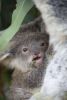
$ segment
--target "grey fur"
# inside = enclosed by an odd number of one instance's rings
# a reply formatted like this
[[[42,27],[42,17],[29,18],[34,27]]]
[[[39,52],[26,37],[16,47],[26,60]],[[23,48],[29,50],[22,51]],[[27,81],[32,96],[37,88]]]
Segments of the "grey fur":
[[[43,23],[41,18],[40,18],[35,21],[36,22],[31,22],[31,23],[26,25],[25,27],[25,25],[22,27],[21,28],[17,33],[14,38],[10,41],[10,44],[12,44],[9,51],[10,55],[6,61],[8,61],[8,63],[9,67],[13,69],[14,68],[15,68],[13,73],[12,78],[11,87],[10,85],[9,89],[5,89],[5,95],[6,95],[8,100],[28,100],[35,92],[39,91],[43,81],[43,75],[45,72],[46,66],[48,62],[47,55],[46,56],[47,52],[46,54],[48,48],[49,42],[49,37],[46,33],[45,29],[43,27],[46,27],[44,26],[42,27],[41,25],[45,25]],[[42,64],[36,66],[35,63],[34,61],[34,63],[30,63],[29,65],[28,60],[30,55],[31,56],[35,54],[33,53],[37,53],[40,52],[44,54],[42,54],[43,60]],[[23,49],[24,46],[31,50],[31,52],[26,56],[22,53]],[[44,42],[44,46],[42,48],[41,43]],[[33,62],[32,59],[31,62]],[[34,31],[33,29],[34,27]],[[10,61],[9,59],[10,57]]]
[[[44,80],[41,90],[39,94],[38,93],[33,96],[30,100],[67,100],[67,70],[66,72],[67,64],[67,0],[32,0],[36,2],[35,3],[37,7],[40,11],[46,26],[46,30],[48,31],[50,38],[50,42],[48,43],[53,44],[53,48],[55,51],[55,55],[54,55],[52,60],[51,61],[48,65],[46,71],[46,75],[44,75]],[[59,66],[61,66],[61,70],[59,70]]]

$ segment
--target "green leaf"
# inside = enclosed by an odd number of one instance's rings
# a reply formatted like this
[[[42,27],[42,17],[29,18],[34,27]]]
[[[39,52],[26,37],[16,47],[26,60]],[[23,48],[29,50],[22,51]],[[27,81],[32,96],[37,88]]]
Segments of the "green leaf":
[[[29,10],[33,7],[33,3],[32,0],[17,0],[17,3],[16,8],[13,13],[12,17],[12,21],[10,27],[3,31],[0,31],[0,52],[6,49],[7,46],[9,42],[19,29],[21,24],[23,21],[25,17]]]

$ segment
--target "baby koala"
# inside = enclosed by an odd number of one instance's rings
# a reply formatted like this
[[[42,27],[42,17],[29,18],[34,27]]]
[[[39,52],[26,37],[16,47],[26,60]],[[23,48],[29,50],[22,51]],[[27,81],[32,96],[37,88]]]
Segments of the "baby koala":
[[[28,100],[35,92],[39,91],[40,88],[42,84],[43,78],[44,73],[48,62],[47,61],[46,52],[48,48],[49,41],[47,40],[49,40],[49,36],[45,33],[39,32],[28,32],[30,33],[23,32],[25,33],[20,33],[23,35],[18,35],[18,34],[14,37],[12,41],[13,43],[13,44],[9,52],[10,54],[11,59],[10,59],[9,63],[9,67],[11,68],[15,68],[12,76],[12,80],[10,88],[6,93],[6,95],[8,99],[9,100]]]
[[[17,35],[12,39],[15,40],[11,42],[13,42],[13,44],[9,52],[12,58],[11,62],[10,63],[10,68],[16,68],[22,71],[23,72],[27,72],[35,68],[39,68],[43,66],[44,66],[45,53],[48,47],[48,38],[49,38],[47,34],[38,32],[39,33],[35,32],[37,33],[33,32],[34,33],[30,32],[32,33],[25,33],[27,32],[23,33],[23,35]]]

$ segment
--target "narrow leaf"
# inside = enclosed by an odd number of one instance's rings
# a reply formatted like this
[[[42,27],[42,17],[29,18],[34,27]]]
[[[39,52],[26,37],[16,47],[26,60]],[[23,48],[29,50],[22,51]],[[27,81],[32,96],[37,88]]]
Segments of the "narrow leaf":
[[[24,18],[28,12],[33,6],[33,4],[32,0],[17,0],[17,3],[16,8],[13,13],[12,18],[12,22],[10,26],[10,27],[3,31],[0,31],[0,51],[4,51],[2,50],[6,49],[7,46],[9,42],[19,29],[22,22],[23,22]]]

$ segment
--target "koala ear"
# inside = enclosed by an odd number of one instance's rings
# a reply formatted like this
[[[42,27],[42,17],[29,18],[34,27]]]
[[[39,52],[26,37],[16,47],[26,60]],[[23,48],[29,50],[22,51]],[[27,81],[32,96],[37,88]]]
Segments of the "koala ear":
[[[6,53],[0,56],[0,62],[4,60],[11,55],[9,54],[11,53]]]

